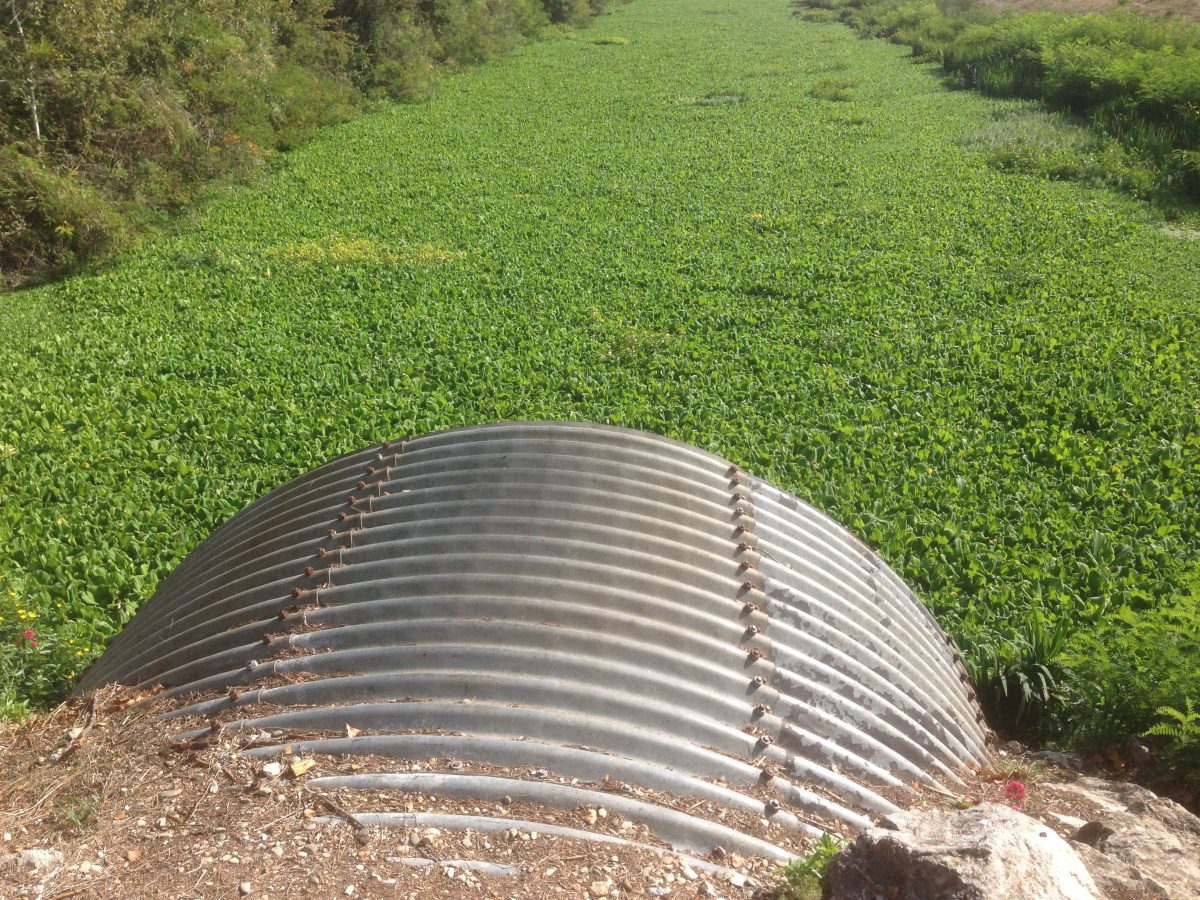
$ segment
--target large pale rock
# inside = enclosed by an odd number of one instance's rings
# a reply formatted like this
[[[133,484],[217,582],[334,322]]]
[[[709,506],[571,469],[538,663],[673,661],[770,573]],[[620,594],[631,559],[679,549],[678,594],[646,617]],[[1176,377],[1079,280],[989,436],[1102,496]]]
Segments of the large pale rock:
[[[9,854],[4,860],[6,867],[14,868],[20,872],[37,877],[63,866],[63,855],[60,851],[37,848],[32,848]]]
[[[895,814],[881,821],[880,826],[859,835],[849,848],[834,857],[827,870],[825,897],[834,900],[874,900],[879,897],[909,900],[1091,900],[1101,896],[1092,878],[1073,848],[1048,826],[1001,804],[984,804],[967,810],[951,811],[916,810]]]
[[[1102,810],[1075,832],[1073,842],[1098,884],[1110,895],[1132,894],[1178,898],[1200,898],[1200,820],[1178,804],[1133,784],[1111,782],[1090,778],[1082,778],[1074,783],[1055,785],[1056,793],[1073,793],[1090,801]]]

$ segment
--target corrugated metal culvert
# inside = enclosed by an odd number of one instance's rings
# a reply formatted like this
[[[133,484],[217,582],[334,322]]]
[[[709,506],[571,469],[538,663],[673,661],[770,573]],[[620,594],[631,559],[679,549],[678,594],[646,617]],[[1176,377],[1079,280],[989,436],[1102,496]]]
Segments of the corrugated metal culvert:
[[[375,755],[418,760],[443,757],[551,773],[558,779],[424,772],[314,779],[329,787],[369,787],[489,800],[507,797],[561,809],[596,803],[595,785],[610,779],[767,818],[785,829],[817,834],[826,824],[863,828],[867,815],[896,809],[884,795],[986,758],[981,716],[948,639],[916,597],[873,552],[821,513],[709,452],[646,433],[588,424],[526,423],[475,427],[389,443],[335,460],[258,500],[216,531],[179,566],[84,677],[83,689],[109,682],[168,685],[173,693],[221,692],[182,708],[178,714],[236,711],[235,727],[332,735],[291,744],[300,752]],[[786,859],[783,848],[708,818],[609,791],[602,804],[649,827],[678,850],[706,853],[714,847]],[[442,827],[510,828],[510,820],[429,815]]]

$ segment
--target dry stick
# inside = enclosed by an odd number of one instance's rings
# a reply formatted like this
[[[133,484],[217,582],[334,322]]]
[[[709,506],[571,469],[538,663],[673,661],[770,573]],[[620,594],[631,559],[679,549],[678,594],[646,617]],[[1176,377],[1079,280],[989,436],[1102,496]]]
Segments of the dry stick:
[[[362,821],[329,798],[312,790],[306,786],[305,791],[311,794],[316,798],[316,802],[324,806],[336,815],[348,822],[355,829],[356,835],[366,835],[369,827]]]
[[[59,759],[60,763],[67,760],[84,745],[97,720],[97,695],[93,694],[87,703],[85,723],[82,730],[71,742]]]

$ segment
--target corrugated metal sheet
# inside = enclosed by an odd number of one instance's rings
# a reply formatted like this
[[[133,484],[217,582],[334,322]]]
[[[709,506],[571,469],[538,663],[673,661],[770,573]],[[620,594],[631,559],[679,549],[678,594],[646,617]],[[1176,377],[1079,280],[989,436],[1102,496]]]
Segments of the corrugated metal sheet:
[[[983,720],[948,639],[916,597],[879,558],[844,529],[806,504],[710,453],[650,434],[589,424],[523,423],[469,428],[386,444],[335,460],[258,500],[219,529],[180,565],[86,675],[81,685],[165,683],[177,694],[242,689],[184,707],[181,714],[236,708],[247,728],[342,732],[348,724],[373,734],[303,742],[297,750],[424,759],[435,756],[535,767],[587,782],[605,777],[769,817],[787,829],[814,832],[831,819],[856,828],[895,808],[877,788],[899,789],[985,759]],[[473,776],[404,774],[337,781],[336,785],[376,788],[385,776],[391,789],[486,798],[524,794],[544,805],[573,807],[589,802],[588,788]],[[705,853],[714,846],[785,857],[786,851],[714,822],[627,798],[623,814],[645,822],[678,849]],[[298,676],[305,680],[255,689],[268,676]],[[751,795],[766,784],[774,800]]]

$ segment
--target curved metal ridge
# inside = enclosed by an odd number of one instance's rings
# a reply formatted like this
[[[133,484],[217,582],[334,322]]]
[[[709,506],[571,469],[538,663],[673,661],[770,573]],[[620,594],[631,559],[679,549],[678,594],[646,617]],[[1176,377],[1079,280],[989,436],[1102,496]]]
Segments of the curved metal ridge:
[[[300,752],[373,755],[403,759],[461,758],[483,765],[530,767],[592,784],[617,778],[637,789],[699,800],[787,832],[813,835],[830,826],[859,829],[896,808],[879,790],[905,791],[916,780],[956,779],[956,770],[987,759],[982,718],[955,652],[927,609],[886,564],[846,530],[791,495],[698,448],[646,433],[580,423],[518,423],[472,427],[374,447],[331,461],[254,502],[217,530],[184,560],[85,675],[81,690],[115,680],[137,685],[162,684],[180,698],[208,692],[165,718],[220,714],[227,727],[344,734],[348,725],[371,733],[288,742]],[[555,782],[464,774],[403,772],[318,780],[327,787],[399,790],[466,798],[518,797],[549,807],[603,801],[645,824],[680,851],[707,852],[716,844],[783,859],[788,851],[762,836],[652,802]],[[382,824],[407,820],[374,813]]]

